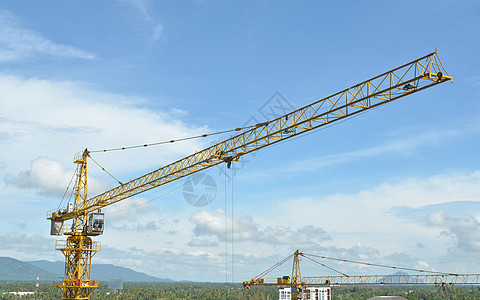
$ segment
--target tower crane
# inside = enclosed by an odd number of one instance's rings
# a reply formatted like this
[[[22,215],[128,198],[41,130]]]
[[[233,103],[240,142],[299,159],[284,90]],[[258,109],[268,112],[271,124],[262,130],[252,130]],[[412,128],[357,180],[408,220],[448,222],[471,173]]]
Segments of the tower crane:
[[[91,152],[87,149],[75,156],[74,162],[77,166],[76,174],[74,203],[68,203],[67,207],[47,212],[47,219],[51,221],[51,235],[68,235],[66,241],[57,241],[54,247],[65,255],[65,267],[64,278],[53,284],[62,290],[63,299],[89,299],[89,295],[98,285],[98,281],[91,278],[91,259],[101,249],[101,243],[91,238],[103,234],[105,215],[99,211],[104,207],[224,162],[229,168],[233,161],[238,161],[243,155],[286,140],[329,124],[358,114],[378,106],[448,81],[453,81],[444,68],[436,51],[417,59],[298,109],[272,120],[257,124],[246,129],[237,128],[238,133],[209,147],[93,197],[88,194],[87,165]],[[64,230],[64,222],[72,220],[72,225]]]
[[[304,293],[308,287],[317,286],[342,286],[365,285],[433,285],[444,288],[449,286],[458,285],[476,285],[480,284],[480,274],[460,274],[429,271],[367,263],[327,257],[318,255],[304,253],[297,250],[295,252],[252,279],[243,282],[244,289],[249,289],[253,286],[290,286],[290,299],[310,299],[309,295],[305,298]],[[345,263],[351,263],[388,268],[396,270],[406,270],[420,273],[416,275],[401,274],[385,275],[359,275],[353,276],[345,274],[325,265],[317,260],[319,258],[333,260]],[[341,274],[334,276],[302,276],[300,266],[301,259],[309,260],[322,266]],[[291,276],[284,276],[276,278],[264,278],[264,276],[291,259],[293,256],[293,264]],[[322,299],[330,300],[330,294],[328,294]]]

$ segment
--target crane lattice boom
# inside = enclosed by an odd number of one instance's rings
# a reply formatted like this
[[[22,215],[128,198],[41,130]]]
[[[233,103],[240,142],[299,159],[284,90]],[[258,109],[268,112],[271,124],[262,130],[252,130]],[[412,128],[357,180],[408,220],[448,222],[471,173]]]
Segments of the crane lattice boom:
[[[69,213],[59,214],[57,210],[50,213],[47,219],[56,220],[67,220],[79,215],[88,213],[151,189],[216,165],[237,160],[243,155],[337,121],[357,114],[372,108],[403,97],[441,83],[453,80],[444,68],[436,52],[427,55],[339,92],[270,121],[259,124],[254,128],[238,134],[203,150],[126,183],[80,203],[77,210]]]
[[[378,284],[401,285],[409,285],[424,284],[440,286],[446,286],[466,284],[472,285],[473,284],[480,284],[480,274],[451,274],[443,275],[437,274],[405,275],[399,274],[397,275],[373,275],[351,276],[327,276],[303,277],[303,282],[307,285],[374,285]]]

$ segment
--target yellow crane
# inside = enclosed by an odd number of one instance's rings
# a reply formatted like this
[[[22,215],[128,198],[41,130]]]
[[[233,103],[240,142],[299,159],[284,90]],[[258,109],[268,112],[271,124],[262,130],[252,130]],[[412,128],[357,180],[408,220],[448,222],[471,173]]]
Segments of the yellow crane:
[[[251,289],[251,286],[290,286],[291,290],[290,295],[291,299],[306,299],[303,294],[308,287],[317,286],[327,286],[368,285],[433,285],[444,288],[449,286],[458,285],[475,285],[480,284],[480,274],[460,274],[429,271],[408,268],[398,267],[333,258],[318,255],[302,253],[298,249],[295,252],[250,280],[244,281],[243,285],[245,289]],[[397,270],[413,271],[419,273],[415,275],[400,274],[380,275],[357,275],[353,276],[345,274],[330,267],[318,261],[318,258],[337,261],[343,263],[351,263]],[[334,276],[301,276],[300,262],[302,259],[311,261],[331,270],[341,274]],[[293,258],[293,264],[291,276],[285,276],[274,278],[264,278],[264,276]],[[325,297],[329,300],[331,298]]]
[[[93,241],[91,237],[102,234],[104,226],[104,214],[100,212],[101,208],[173,181],[225,162],[230,167],[232,161],[238,161],[241,156],[329,124],[355,115],[381,105],[447,81],[452,81],[452,77],[447,74],[436,51],[422,57],[303,107],[295,110],[275,119],[246,128],[237,128],[238,134],[198,152],[125,183],[94,197],[88,196],[87,163],[91,152],[86,149],[75,157],[74,162],[77,166],[76,174],[74,203],[68,203],[67,207],[47,212],[47,219],[51,220],[51,235],[68,235],[67,241],[56,241],[55,249],[61,251],[65,257],[65,271],[63,279],[54,285],[62,289],[63,299],[89,299],[89,295],[98,285],[98,281],[91,278],[91,259],[101,248],[100,242]],[[68,220],[72,220],[72,225],[64,231],[64,223]]]

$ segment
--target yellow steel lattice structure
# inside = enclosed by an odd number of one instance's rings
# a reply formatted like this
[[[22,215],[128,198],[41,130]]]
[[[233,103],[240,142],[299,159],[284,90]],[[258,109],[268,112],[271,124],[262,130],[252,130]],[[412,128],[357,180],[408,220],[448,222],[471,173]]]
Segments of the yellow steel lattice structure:
[[[91,266],[91,258],[100,248],[88,236],[101,235],[101,231],[92,230],[92,213],[101,208],[170,182],[222,163],[230,164],[246,154],[354,115],[433,86],[452,80],[444,68],[436,52],[434,52],[334,94],[272,120],[262,123],[207,148],[112,189],[94,197],[88,198],[87,172],[87,160],[90,154],[86,149],[74,162],[78,164],[75,202],[72,209],[55,210],[47,213],[47,218],[52,221],[52,234],[58,235],[63,233],[62,225],[64,221],[73,219],[73,227],[64,234],[69,235],[65,248],[59,248],[65,255],[65,274],[63,282],[57,285],[62,289],[64,299],[88,299],[90,292],[95,286],[90,278]]]
[[[399,285],[412,285],[423,284],[441,286],[446,286],[467,284],[469,285],[476,284],[480,284],[480,274],[423,274],[421,275],[374,275],[352,276],[327,276],[305,277],[302,278],[305,285],[376,285],[380,284]]]

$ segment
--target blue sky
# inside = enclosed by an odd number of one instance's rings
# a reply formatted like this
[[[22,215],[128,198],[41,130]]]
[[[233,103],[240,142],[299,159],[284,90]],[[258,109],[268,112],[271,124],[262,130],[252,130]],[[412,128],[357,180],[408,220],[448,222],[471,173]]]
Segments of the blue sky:
[[[480,126],[480,75],[477,34],[480,23],[480,4],[476,1],[341,1],[325,3],[310,1],[151,1],[141,0],[64,2],[65,1],[2,1],[0,8],[0,180],[0,255],[25,260],[64,260],[54,249],[55,237],[50,237],[46,211],[57,208],[74,169],[73,156],[86,147],[93,150],[150,143],[239,127],[253,120],[264,121],[266,109],[275,108],[276,100],[296,109],[438,49],[439,56],[454,81],[414,94],[342,123],[247,156],[225,175],[224,168],[213,168],[205,174],[215,182],[215,196],[208,206],[194,207],[185,200],[184,179],[107,208],[106,233],[98,239],[103,247],[93,262],[117,264],[156,276],[182,280],[215,281],[248,279],[299,248],[308,253],[439,271],[478,273],[480,249],[480,162],[478,158]],[[210,145],[212,138],[137,150],[93,154],[94,159],[124,182]],[[115,182],[90,163],[90,196],[115,186]],[[386,272],[332,264],[350,275]],[[225,206],[228,213],[228,265],[225,269]],[[327,274],[329,270],[309,269],[307,275]],[[198,185],[192,194],[205,193]],[[233,218],[233,252],[231,240]]]

